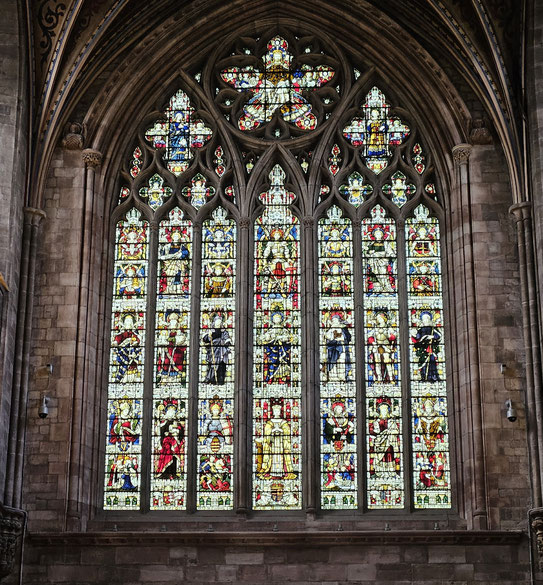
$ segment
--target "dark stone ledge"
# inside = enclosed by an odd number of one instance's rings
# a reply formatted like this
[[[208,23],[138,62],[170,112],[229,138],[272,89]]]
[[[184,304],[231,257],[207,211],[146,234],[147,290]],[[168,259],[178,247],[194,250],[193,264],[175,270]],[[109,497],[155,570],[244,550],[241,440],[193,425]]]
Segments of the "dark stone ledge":
[[[293,532],[278,531],[260,532],[213,532],[209,531],[187,532],[96,532],[74,533],[30,533],[29,538],[31,545],[36,546],[201,546],[308,546],[408,544],[443,545],[515,545],[521,542],[526,533],[522,531],[452,531],[448,530],[414,531],[329,531],[309,532],[305,531]]]

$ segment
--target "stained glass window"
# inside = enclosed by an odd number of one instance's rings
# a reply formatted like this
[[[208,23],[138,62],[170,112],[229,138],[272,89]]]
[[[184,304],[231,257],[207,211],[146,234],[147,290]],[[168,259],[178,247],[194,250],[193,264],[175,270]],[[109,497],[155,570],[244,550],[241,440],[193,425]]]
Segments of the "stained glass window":
[[[366,387],[368,508],[400,508],[404,506],[403,455],[402,432],[402,397],[401,386],[399,313],[398,309],[397,242],[395,222],[386,217],[384,208],[378,205],[371,210],[370,217],[363,220],[362,235],[362,251],[364,294],[364,323],[366,358]]]
[[[189,375],[190,309],[192,245],[192,227],[179,208],[174,208],[160,224],[158,249],[154,383],[153,392],[153,471],[151,479],[151,509],[184,509],[186,505],[186,450]]]
[[[353,238],[351,220],[342,217],[340,208],[334,206],[328,211],[327,216],[319,221],[320,363],[320,387],[321,481],[321,504],[323,509],[345,509],[357,507],[357,477],[358,473],[356,416],[357,406],[356,398],[355,323],[353,277]]]
[[[117,223],[116,231],[113,293],[107,412],[106,469],[105,478],[105,509],[139,509],[141,493],[142,409],[144,382],[144,360],[145,356],[149,226],[136,209],[132,209]]]
[[[289,208],[296,195],[285,188],[285,172],[277,164],[269,174],[270,188],[259,196],[265,209],[255,222],[255,265],[253,383],[253,503],[254,509],[296,509],[301,508],[301,366],[301,327],[299,245],[299,221]]]
[[[193,149],[201,148],[211,137],[212,131],[203,120],[197,117],[194,107],[191,105],[189,96],[180,89],[171,98],[165,112],[165,119],[159,120],[151,127],[146,130],[145,137],[156,149],[165,149],[163,157],[167,164],[167,169],[178,176],[187,169],[193,157]]]
[[[243,131],[255,130],[272,119],[275,112],[286,122],[293,124],[302,130],[314,130],[317,125],[317,118],[313,112],[311,104],[303,95],[305,91],[317,89],[332,80],[335,73],[333,68],[324,64],[313,65],[306,63],[295,69],[292,64],[293,58],[289,51],[288,42],[280,36],[275,36],[269,40],[260,64],[227,67],[221,71],[221,79],[240,92],[251,92],[252,95],[243,108],[243,112],[238,119],[238,128]],[[231,103],[225,103],[228,107]]]
[[[431,217],[427,207],[420,205],[415,209],[414,216],[406,222],[407,234],[406,250],[408,283],[408,306],[410,331],[411,412],[413,429],[413,463],[414,503],[416,508],[429,508],[450,507],[450,483],[445,360],[443,306],[441,287],[441,263],[439,223],[435,217]]]
[[[374,173],[379,174],[388,166],[392,152],[391,147],[400,145],[409,134],[411,130],[398,117],[390,115],[390,107],[384,95],[377,87],[373,87],[368,94],[362,108],[362,115],[354,117],[343,130],[343,135],[354,147],[362,147],[362,151],[366,164]]]
[[[259,512],[302,510],[313,500],[324,515],[339,510],[354,512],[451,508],[452,502],[445,351],[445,314],[440,234],[441,182],[435,172],[434,153],[405,107],[375,85],[361,85],[368,70],[361,62],[348,69],[319,38],[291,33],[287,28],[228,43],[221,56],[198,69],[197,103],[183,88],[176,91],[154,122],[146,118],[125,155],[122,174],[112,195],[118,206],[111,227],[114,233],[109,344],[104,501],[105,510],[229,514],[241,508]]]
[[[235,287],[236,235],[235,222],[227,217],[224,208],[216,208],[211,219],[204,222],[203,235],[200,322],[200,347],[198,401],[198,480],[197,495],[198,509],[211,510],[231,509],[233,505],[233,433],[235,378],[234,349],[235,327]]]

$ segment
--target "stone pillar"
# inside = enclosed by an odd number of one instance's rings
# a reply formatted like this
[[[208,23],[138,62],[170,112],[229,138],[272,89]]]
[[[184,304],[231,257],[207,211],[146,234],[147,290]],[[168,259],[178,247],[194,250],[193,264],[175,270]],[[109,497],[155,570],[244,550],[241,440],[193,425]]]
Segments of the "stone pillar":
[[[516,220],[520,278],[521,280],[521,298],[526,359],[526,413],[532,489],[532,500],[534,508],[539,508],[543,505],[542,488],[543,450],[543,402],[541,380],[541,350],[540,343],[537,282],[534,261],[534,246],[532,220],[532,202],[524,202],[511,206],[510,211]]]
[[[95,403],[96,376],[92,370],[95,364],[88,354],[92,346],[91,339],[92,335],[91,322],[96,321],[96,314],[90,277],[92,272],[95,224],[95,173],[101,163],[102,157],[101,153],[92,149],[84,149],[81,155],[86,168],[85,173],[84,189],[82,194],[80,263],[78,286],[79,290],[74,380],[72,399],[71,434],[69,457],[67,516],[67,530],[80,530],[83,508],[88,508],[90,487],[92,480],[92,468],[86,461],[90,461],[90,444],[92,437],[84,435],[88,425],[88,406]]]
[[[237,392],[235,398],[235,425],[237,442],[234,472],[235,490],[235,510],[240,514],[246,514],[250,508],[251,504],[252,474],[252,458],[248,460],[248,446],[252,441],[252,428],[248,414],[249,410],[248,400],[251,395],[248,384],[253,375],[249,372],[249,340],[253,338],[249,333],[249,327],[252,321],[246,318],[249,313],[247,292],[249,289],[250,277],[252,270],[248,254],[239,257],[239,250],[251,250],[249,236],[252,223],[249,217],[242,217],[239,221],[238,256],[239,258],[238,265],[239,272],[238,277],[239,288],[237,290],[242,292],[239,296],[236,308],[236,320],[244,326],[239,331],[236,346],[235,362],[237,366],[236,376],[237,384]]]
[[[479,338],[477,314],[477,294],[473,247],[469,161],[472,145],[463,143],[453,147],[452,152],[456,170],[457,197],[455,210],[459,216],[455,226],[458,231],[458,246],[454,252],[460,254],[460,266],[462,281],[463,321],[462,325],[464,350],[462,354],[464,359],[458,365],[464,370],[463,383],[463,393],[468,417],[463,421],[466,426],[463,430],[463,439],[471,455],[469,468],[473,492],[469,495],[470,483],[464,484],[464,498],[471,501],[471,519],[474,529],[487,529],[487,523],[484,440],[483,435],[482,406],[479,354]],[[457,306],[455,311],[460,312],[461,307]]]
[[[36,258],[40,222],[46,215],[43,210],[29,207],[25,207],[24,213],[23,238],[18,303],[17,324],[15,347],[12,392],[6,478],[4,501],[6,505],[16,508],[21,507],[24,452],[24,442],[26,427],[30,350],[32,333],[32,318],[34,299]]]
[[[304,263],[302,268],[303,276],[303,300],[302,305],[305,309],[306,320],[305,325],[305,342],[304,358],[302,366],[305,372],[303,377],[305,381],[302,386],[302,391],[305,398],[302,411],[303,461],[303,485],[304,491],[303,496],[304,506],[308,514],[315,514],[317,507],[317,499],[318,487],[315,478],[321,478],[317,467],[320,455],[319,445],[315,427],[315,411],[319,403],[317,381],[315,377],[315,358],[319,359],[319,336],[314,336],[315,320],[319,320],[319,313],[315,309],[315,290],[318,290],[318,286],[311,286],[314,280],[314,266],[318,263],[314,255],[314,229],[315,221],[312,216],[305,216],[303,220]]]

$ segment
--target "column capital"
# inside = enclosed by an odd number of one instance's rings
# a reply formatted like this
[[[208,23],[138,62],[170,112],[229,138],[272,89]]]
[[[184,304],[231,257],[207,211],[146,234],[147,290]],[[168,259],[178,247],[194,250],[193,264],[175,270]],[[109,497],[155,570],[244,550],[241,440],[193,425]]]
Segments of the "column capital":
[[[42,219],[46,218],[46,212],[42,209],[30,207],[25,207],[23,210],[25,221],[25,223],[35,225],[39,225]]]
[[[463,165],[467,164],[468,160],[472,150],[472,145],[468,143],[461,143],[456,145],[452,149],[452,153],[454,161],[457,165]]]
[[[521,221],[530,218],[532,213],[532,202],[528,201],[524,201],[513,205],[509,207],[509,212],[515,217],[516,221]]]
[[[535,537],[537,547],[538,559],[537,559],[540,571],[543,569],[543,508],[537,508],[529,510],[529,515],[530,527]]]
[[[241,217],[239,220],[239,225],[240,229],[249,229],[251,222],[250,218],[245,216],[246,217]]]
[[[83,161],[88,168],[95,169],[101,165],[102,159],[102,153],[96,150],[90,148],[82,150],[82,155]]]
[[[313,229],[315,221],[313,217],[314,216],[304,216],[303,219],[303,224],[305,228],[309,229]]]
[[[2,545],[0,548],[0,580],[7,576],[13,571],[15,564],[18,546],[18,541],[22,535],[25,518],[25,513],[21,510],[4,506],[0,504],[0,541]]]

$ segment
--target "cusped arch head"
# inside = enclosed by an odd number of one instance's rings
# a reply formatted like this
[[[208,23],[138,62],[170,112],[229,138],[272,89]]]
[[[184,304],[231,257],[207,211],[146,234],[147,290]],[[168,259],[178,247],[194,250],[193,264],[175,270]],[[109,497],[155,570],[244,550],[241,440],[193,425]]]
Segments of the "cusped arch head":
[[[441,147],[446,154],[453,145],[465,139],[466,118],[470,115],[446,77],[436,79],[434,70],[424,58],[428,57],[421,48],[409,55],[409,67],[401,68],[408,58],[384,31],[382,20],[374,21],[372,26],[362,18],[362,12],[373,10],[368,7],[361,9],[361,22],[368,36],[358,33],[350,26],[344,23],[341,44],[335,43],[322,33],[326,10],[321,14],[302,10],[296,25],[289,17],[273,18],[262,5],[259,9],[262,19],[262,30],[270,36],[274,25],[277,31],[289,29],[300,45],[305,37],[316,38],[332,54],[341,55],[342,97],[347,87],[353,87],[374,70],[379,70],[382,79],[395,80],[393,85],[401,88],[402,101],[410,112],[440,112],[426,123],[433,148]],[[191,40],[197,37],[197,26],[190,31],[179,28],[166,41],[163,37],[164,46],[147,48],[141,65],[143,74],[138,73],[138,84],[125,79],[122,91],[115,95],[111,95],[111,86],[107,88],[109,96],[98,96],[89,110],[87,118],[92,143],[105,145],[109,151],[106,159],[111,162],[117,155],[124,137],[130,134],[128,128],[134,125],[135,110],[144,111],[163,94],[164,86],[170,87],[181,78],[189,85],[194,94],[205,100],[213,120],[225,127],[229,127],[220,109],[215,106],[211,81],[199,83],[193,76],[208,57],[216,77],[218,63],[211,64],[214,44],[220,47],[225,38],[235,44],[235,39],[254,38],[257,32],[254,25],[242,24],[234,14],[229,16],[232,33],[227,37],[223,36],[224,19],[220,24],[206,18],[206,38],[213,39],[204,49],[192,51],[193,44]],[[248,150],[263,149],[258,137],[243,136]],[[389,51],[376,52],[372,43],[379,35]],[[224,141],[227,149],[232,132],[227,132]],[[295,139],[299,141],[310,140],[307,134]],[[246,10],[250,13],[257,8],[249,3]],[[340,27],[340,23],[329,23],[334,30]],[[114,169],[114,164],[108,164],[108,169]],[[216,48],[217,56],[222,49]],[[308,149],[308,144],[299,146]],[[403,96],[410,96],[406,102]],[[321,127],[326,128],[326,121]]]

